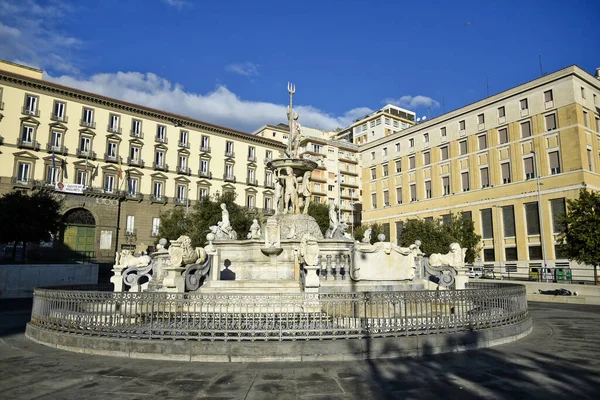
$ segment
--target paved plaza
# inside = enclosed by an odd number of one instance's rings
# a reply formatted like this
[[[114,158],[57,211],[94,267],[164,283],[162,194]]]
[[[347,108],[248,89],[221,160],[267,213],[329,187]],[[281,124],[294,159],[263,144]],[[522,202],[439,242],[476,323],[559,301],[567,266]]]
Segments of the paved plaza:
[[[190,363],[129,359],[85,355],[58,350],[33,343],[23,336],[24,326],[29,317],[28,310],[15,311],[13,306],[2,305],[0,312],[0,399],[129,399],[340,399],[465,399],[474,398],[497,399],[598,399],[600,386],[600,306],[530,303],[530,311],[534,320],[534,331],[527,337],[517,342],[482,350],[405,359],[326,363],[230,364]]]

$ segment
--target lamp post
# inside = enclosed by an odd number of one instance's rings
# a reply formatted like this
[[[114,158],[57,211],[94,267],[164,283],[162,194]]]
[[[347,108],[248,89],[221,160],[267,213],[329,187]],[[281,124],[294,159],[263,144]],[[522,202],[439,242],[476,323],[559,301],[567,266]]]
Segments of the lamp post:
[[[496,234],[497,238],[497,245],[499,258],[500,268],[500,274],[502,278],[503,276],[503,249],[501,245],[501,239],[500,235],[501,231],[500,222],[498,213],[498,209],[502,207],[499,207],[501,206],[495,205],[496,213],[496,220],[497,230]],[[508,279],[510,279],[510,271],[507,271],[509,275],[508,274]]]
[[[535,150],[532,150],[531,153],[533,153],[535,165],[536,178],[537,186],[538,208],[538,214],[540,230],[540,243],[542,248],[543,264],[539,278],[541,282],[544,273],[547,266],[546,247],[544,239],[544,225],[542,209],[541,184],[541,177],[538,160],[537,154]]]

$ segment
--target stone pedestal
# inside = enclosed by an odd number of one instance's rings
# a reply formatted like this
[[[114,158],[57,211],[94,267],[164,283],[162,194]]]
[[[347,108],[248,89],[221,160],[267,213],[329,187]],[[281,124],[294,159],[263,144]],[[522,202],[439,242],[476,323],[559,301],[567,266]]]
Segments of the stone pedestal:
[[[319,277],[317,273],[319,266],[318,265],[308,266],[308,265],[303,268],[306,270],[305,281],[305,293],[318,293],[319,291],[320,282]]]
[[[113,283],[114,287],[114,292],[122,292],[124,283],[123,282],[123,276],[122,274],[125,269],[125,267],[121,266],[115,266],[112,270],[113,274],[110,279],[110,282]]]
[[[465,271],[460,270],[455,278],[455,288],[458,289],[464,289],[466,288],[466,284],[469,280],[469,279],[466,275]]]
[[[163,281],[163,291],[170,292],[179,292],[183,293],[185,290],[185,279],[182,273],[186,268],[181,267],[177,267],[169,266],[164,268],[165,273],[165,277]]]

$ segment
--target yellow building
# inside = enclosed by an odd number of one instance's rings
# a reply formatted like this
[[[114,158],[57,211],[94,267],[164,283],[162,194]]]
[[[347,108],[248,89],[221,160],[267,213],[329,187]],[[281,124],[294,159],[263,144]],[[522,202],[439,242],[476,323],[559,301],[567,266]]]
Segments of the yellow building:
[[[363,223],[382,223],[392,239],[397,238],[403,222],[411,218],[446,218],[452,213],[464,212],[474,221],[476,232],[484,237],[479,262],[500,265],[502,274],[518,271],[527,275],[528,267],[541,265],[544,261],[550,266],[568,264],[556,249],[559,230],[556,217],[565,211],[565,200],[578,197],[580,188],[600,190],[600,121],[598,111],[600,104],[600,83],[598,70],[595,78],[577,66],[571,66],[404,130],[365,144],[360,147],[362,169]]]
[[[59,239],[71,250],[103,262],[110,262],[120,247],[154,243],[158,234],[160,212],[175,206],[188,207],[201,197],[235,190],[238,204],[253,208],[262,208],[266,214],[273,212],[273,184],[271,172],[266,169],[266,161],[280,156],[286,146],[280,142],[181,116],[117,100],[44,81],[41,71],[0,61],[0,193],[16,189],[29,189],[39,185],[52,187],[66,199],[64,221],[68,225]]]

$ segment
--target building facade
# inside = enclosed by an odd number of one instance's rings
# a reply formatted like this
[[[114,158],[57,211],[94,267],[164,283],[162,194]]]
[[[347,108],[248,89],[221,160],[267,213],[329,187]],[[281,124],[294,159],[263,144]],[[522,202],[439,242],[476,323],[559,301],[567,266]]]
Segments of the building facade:
[[[286,147],[281,142],[188,118],[66,87],[42,80],[42,71],[0,61],[0,193],[16,189],[28,190],[37,186],[48,186],[65,198],[64,220],[66,227],[57,239],[73,252],[88,254],[99,262],[111,262],[115,252],[124,246],[153,245],[158,234],[160,213],[173,207],[190,207],[200,198],[227,191],[236,191],[238,204],[262,210],[267,214],[273,212],[273,179],[266,167],[267,160],[279,157]]]
[[[575,65],[521,85],[407,129],[364,144],[360,148],[362,169],[363,223],[382,223],[390,238],[398,240],[403,222],[412,218],[449,218],[452,213],[462,213],[473,220],[476,232],[484,238],[478,262],[499,265],[503,272],[527,271],[527,266],[566,265],[569,261],[560,254],[557,246],[560,229],[557,217],[565,212],[567,199],[577,198],[581,187],[600,191],[600,118],[598,112],[600,105],[600,80]]]

